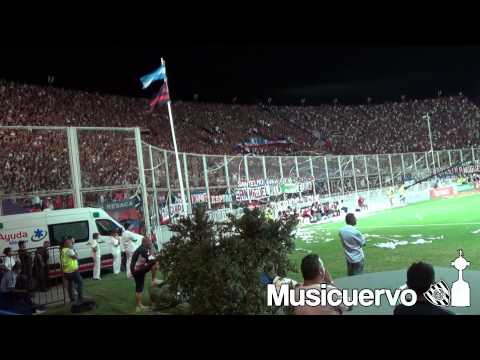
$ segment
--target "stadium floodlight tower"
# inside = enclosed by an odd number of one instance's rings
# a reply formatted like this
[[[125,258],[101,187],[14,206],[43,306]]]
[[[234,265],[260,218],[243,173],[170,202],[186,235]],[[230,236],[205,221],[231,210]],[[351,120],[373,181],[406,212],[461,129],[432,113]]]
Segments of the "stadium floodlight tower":
[[[436,175],[437,172],[436,167],[434,152],[433,141],[431,127],[430,119],[431,119],[429,112],[427,114],[423,116],[423,119],[427,120],[429,134],[429,138],[431,149],[430,151],[432,155],[434,171],[435,175]]]

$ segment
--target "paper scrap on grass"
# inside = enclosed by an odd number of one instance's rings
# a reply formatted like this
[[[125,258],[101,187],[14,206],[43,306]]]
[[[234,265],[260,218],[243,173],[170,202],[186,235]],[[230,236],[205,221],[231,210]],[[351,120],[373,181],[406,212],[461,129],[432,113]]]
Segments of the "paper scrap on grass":
[[[423,239],[419,239],[415,242],[411,242],[411,244],[417,245],[430,244],[432,243],[432,241],[428,241]]]
[[[389,242],[387,243],[383,243],[375,244],[374,246],[379,248],[396,249],[397,245],[397,244],[393,242]]]
[[[394,249],[399,246],[405,246],[409,244],[408,241],[393,241],[389,242],[376,244],[374,246],[381,248]]]

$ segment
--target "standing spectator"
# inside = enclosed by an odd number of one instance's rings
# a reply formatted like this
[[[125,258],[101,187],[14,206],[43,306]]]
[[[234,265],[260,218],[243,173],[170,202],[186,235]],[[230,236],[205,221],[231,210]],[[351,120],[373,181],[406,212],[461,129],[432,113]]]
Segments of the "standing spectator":
[[[79,272],[78,255],[75,250],[73,245],[74,241],[73,237],[67,236],[64,240],[62,245],[60,254],[61,260],[64,276],[68,283],[68,292],[71,303],[80,304],[83,302],[83,280]],[[77,294],[75,297],[75,289]]]
[[[15,258],[13,257],[12,250],[10,247],[8,247],[4,249],[3,253],[5,257],[4,260],[4,266],[5,266],[7,270],[12,270],[16,262]]]
[[[360,196],[358,200],[358,203],[359,209],[363,211],[363,210],[367,210],[368,212],[368,206],[365,201],[365,198],[361,196]]]
[[[42,204],[41,199],[37,196],[35,196],[32,201],[33,209],[37,210],[35,211],[40,211],[42,206]]]
[[[49,284],[48,285],[49,273],[48,262],[49,258],[49,254],[50,242],[46,241],[43,246],[37,249],[35,253],[34,264],[34,270],[35,278],[37,282],[37,289],[42,292],[47,291]]]
[[[93,262],[93,280],[97,281],[101,280],[100,276],[101,272],[101,251],[99,241],[99,233],[94,233],[91,241],[89,241],[89,245],[91,249],[92,256]]]
[[[73,196],[71,195],[70,194],[67,198],[67,208],[69,209],[73,209],[75,207],[74,202]]]
[[[362,248],[365,246],[366,242],[361,232],[355,228],[357,221],[354,214],[348,214],[346,217],[346,223],[347,225],[340,230],[340,237],[344,250],[347,262],[347,268],[348,276],[353,276],[362,274],[364,270],[365,256]]]
[[[406,185],[402,184],[399,189],[400,204],[405,205],[406,203],[406,193],[405,186]]]
[[[390,205],[392,208],[394,205],[394,200],[393,202],[395,195],[395,193],[393,187],[392,187],[388,190],[387,194],[389,199]]]
[[[63,208],[63,200],[61,195],[57,195],[55,198],[54,204],[54,208],[55,210],[59,210]]]
[[[113,271],[115,275],[119,274],[121,270],[121,250],[120,237],[117,229],[114,229],[111,236],[110,241],[110,247],[113,258]]]
[[[424,295],[435,281],[435,273],[432,265],[421,262],[412,265],[407,272],[407,284],[408,288],[416,292],[417,296],[417,301],[415,305],[408,307],[401,304],[396,307],[393,314],[397,316],[402,315],[454,315],[450,311],[434,305],[430,304],[427,300]]]
[[[18,256],[22,266],[22,275],[23,277],[26,281],[26,287],[31,289],[33,275],[32,277],[32,274],[33,266],[31,257],[27,250],[26,251],[25,241],[20,241],[18,244],[19,248],[18,252]]]
[[[134,252],[131,263],[131,272],[133,276],[135,281],[136,293],[136,308],[137,312],[141,312],[149,309],[142,304],[142,296],[144,288],[145,278],[146,274],[151,271],[154,272],[156,271],[156,263],[154,255],[153,257],[154,252],[152,240],[148,237],[144,237],[141,246]]]

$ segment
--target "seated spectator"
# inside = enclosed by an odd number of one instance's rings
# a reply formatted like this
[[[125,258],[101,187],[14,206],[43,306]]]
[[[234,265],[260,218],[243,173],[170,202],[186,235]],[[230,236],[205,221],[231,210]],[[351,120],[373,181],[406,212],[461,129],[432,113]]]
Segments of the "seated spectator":
[[[302,285],[299,286],[295,289],[300,289],[305,290],[315,288],[320,289],[322,284],[327,284],[327,288],[333,289],[334,287],[332,279],[329,273],[326,269],[322,261],[318,255],[308,255],[303,260],[301,266],[301,270],[304,281]],[[301,307],[297,307],[293,310],[295,315],[342,315],[344,310],[340,307],[335,308],[327,306],[320,306],[315,307],[305,306]]]
[[[0,282],[0,309],[3,310],[19,314],[28,315],[39,314],[45,312],[36,308],[32,301],[31,296],[27,288],[18,287],[17,280],[23,267],[18,263],[12,269],[4,273]]]
[[[265,267],[264,271],[261,275],[261,279],[260,280],[263,285],[268,285],[273,284],[274,278],[275,268],[273,264],[267,264]]]
[[[407,284],[408,288],[416,292],[417,296],[417,303],[411,307],[408,307],[402,304],[397,306],[394,311],[394,315],[398,316],[403,315],[454,315],[450,311],[434,305],[427,301],[424,295],[435,282],[435,274],[433,266],[426,263],[420,262],[412,265],[407,272]]]

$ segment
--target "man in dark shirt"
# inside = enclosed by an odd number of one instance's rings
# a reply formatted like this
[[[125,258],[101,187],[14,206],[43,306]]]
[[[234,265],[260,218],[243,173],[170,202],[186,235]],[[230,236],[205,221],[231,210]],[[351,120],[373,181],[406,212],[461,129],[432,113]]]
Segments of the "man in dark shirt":
[[[41,292],[45,292],[48,288],[49,270],[48,268],[49,252],[50,243],[47,241],[43,243],[43,247],[37,248],[35,253],[34,264],[34,272],[37,283],[37,290]]]
[[[146,274],[152,270],[156,264],[156,260],[154,254],[153,244],[151,239],[147,237],[144,237],[141,245],[134,253],[131,260],[130,269],[135,281],[136,289],[136,308],[137,312],[141,312],[147,309],[141,302],[142,298],[142,294],[144,289],[145,278]]]
[[[32,285],[32,270],[33,266],[32,263],[32,259],[26,248],[25,241],[20,241],[18,244],[19,249],[18,252],[18,256],[22,266],[22,274],[21,272],[22,277],[21,280],[26,282],[26,286],[29,290],[30,289]]]
[[[427,292],[435,281],[435,275],[433,267],[429,264],[420,262],[412,265],[407,272],[407,284],[408,288],[416,292],[417,296],[417,303],[411,307],[408,307],[401,304],[396,307],[394,311],[394,315],[454,315],[453,313],[443,308],[430,304],[424,296],[424,293]]]

